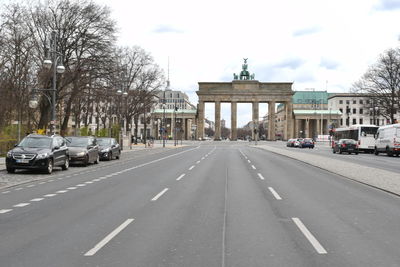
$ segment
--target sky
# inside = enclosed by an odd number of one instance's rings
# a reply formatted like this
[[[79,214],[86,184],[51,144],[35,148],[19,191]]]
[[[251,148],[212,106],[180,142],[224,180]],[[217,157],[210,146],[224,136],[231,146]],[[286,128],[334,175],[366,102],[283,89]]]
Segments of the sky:
[[[292,90],[326,90],[330,92],[347,92],[351,87],[385,50],[400,46],[400,0],[259,0],[238,1],[234,0],[148,0],[144,1],[108,0],[93,0],[99,4],[109,6],[112,12],[112,17],[118,24],[118,45],[129,46],[139,45],[153,56],[157,64],[167,72],[168,57],[171,89],[185,91],[193,104],[197,104],[198,82],[231,82],[234,74],[240,72],[243,58],[248,58],[249,71],[255,74],[255,79],[261,82],[294,82]],[[238,127],[251,120],[251,104],[238,105]],[[222,116],[230,126],[230,106],[222,104]],[[214,109],[212,104],[206,104],[206,117],[214,121]],[[266,114],[267,107],[260,104],[260,117]]]

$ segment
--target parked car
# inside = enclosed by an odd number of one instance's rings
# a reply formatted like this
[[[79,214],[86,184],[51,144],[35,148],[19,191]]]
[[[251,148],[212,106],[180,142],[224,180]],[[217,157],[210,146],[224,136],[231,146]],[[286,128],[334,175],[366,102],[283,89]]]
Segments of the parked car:
[[[120,159],[121,151],[120,145],[118,143],[115,138],[99,138],[97,139],[97,143],[99,146],[99,153],[100,159],[111,160],[114,158],[119,159]]]
[[[20,143],[15,146],[12,150],[8,151],[6,158],[6,168],[8,173],[14,173],[16,169],[37,169],[44,170],[46,174],[51,174],[54,167],[58,166],[65,170],[69,169],[69,151],[66,145],[66,142],[64,138],[58,135],[46,136],[34,134],[30,134],[23,139]]]
[[[302,148],[306,148],[313,149],[315,145],[315,143],[313,139],[309,138],[306,138],[302,139],[299,143],[299,147]]]
[[[339,141],[335,142],[332,151],[333,149],[333,153],[337,153],[341,154],[344,152],[350,153],[348,154],[354,153],[357,155],[359,152],[358,144],[356,140],[352,139],[340,139]]]
[[[294,143],[294,147],[300,147],[300,144],[303,139],[304,138],[297,138]]]
[[[72,163],[82,163],[85,167],[90,163],[99,164],[99,151],[97,143],[96,138],[91,136],[87,136],[77,137],[72,136],[64,138],[67,140],[67,145],[69,149],[70,161]]]
[[[394,124],[392,125],[388,125],[379,127],[375,141],[374,153],[377,155],[382,152],[387,154],[389,156],[397,155],[398,157],[400,154],[400,124]]]
[[[288,139],[286,146],[289,147],[294,147],[296,140],[297,139]]]

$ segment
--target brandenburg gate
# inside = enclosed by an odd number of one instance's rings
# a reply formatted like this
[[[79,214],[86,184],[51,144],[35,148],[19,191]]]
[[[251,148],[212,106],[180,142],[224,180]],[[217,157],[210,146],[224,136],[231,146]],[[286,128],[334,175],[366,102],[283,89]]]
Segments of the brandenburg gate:
[[[285,119],[286,123],[284,131],[284,139],[293,138],[294,134],[294,122],[292,100],[293,91],[291,82],[260,82],[254,79],[254,74],[250,75],[247,69],[247,59],[244,59],[244,63],[240,75],[234,74],[234,78],[232,82],[199,82],[199,90],[196,92],[199,98],[198,111],[197,132],[197,136],[200,140],[204,138],[204,120],[205,102],[211,102],[215,103],[215,131],[214,140],[221,140],[221,103],[231,103],[231,140],[237,140],[237,103],[252,103],[252,119],[253,125],[258,125],[259,117],[259,103],[268,103],[268,140],[275,140],[275,107],[277,103],[283,103],[285,107]]]

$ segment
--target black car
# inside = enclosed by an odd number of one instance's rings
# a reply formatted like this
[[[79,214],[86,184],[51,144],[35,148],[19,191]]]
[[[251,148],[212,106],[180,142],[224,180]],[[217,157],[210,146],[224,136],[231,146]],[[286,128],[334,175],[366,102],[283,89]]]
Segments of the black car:
[[[69,136],[71,137],[66,137],[68,149],[69,149],[70,159],[71,163],[80,163],[86,166],[90,163],[99,164],[99,156],[98,151],[99,153],[98,145],[95,137],[89,136]]]
[[[352,139],[340,139],[339,141],[335,142],[332,149],[333,149],[333,153],[337,153],[341,154],[344,152],[350,153],[348,154],[354,153],[357,155],[359,152],[357,141],[356,141]]]
[[[46,136],[34,134],[31,134],[27,136],[11,150],[7,153],[6,160],[6,168],[8,173],[14,173],[16,169],[37,169],[44,170],[46,173],[51,174],[54,167],[59,166],[64,170],[67,170],[69,166],[69,151],[66,145],[66,142],[64,138],[58,135]]]
[[[120,159],[121,151],[120,145],[118,143],[115,138],[99,138],[98,137],[97,142],[99,146],[99,153],[100,159],[111,160],[114,158],[119,159]]]

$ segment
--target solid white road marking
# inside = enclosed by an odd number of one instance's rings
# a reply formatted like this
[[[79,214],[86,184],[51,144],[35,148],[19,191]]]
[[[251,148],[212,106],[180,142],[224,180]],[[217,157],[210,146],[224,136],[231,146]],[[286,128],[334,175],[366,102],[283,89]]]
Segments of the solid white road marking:
[[[9,191],[6,191],[2,192],[2,194],[6,194],[11,192]]]
[[[32,185],[28,185],[27,188],[34,187],[35,185],[33,183]]]
[[[165,192],[169,190],[170,189],[166,188],[165,189],[161,191],[161,192],[151,199],[151,201],[155,201],[159,199]]]
[[[12,209],[1,209],[0,212],[0,214],[2,214],[12,211]]]
[[[22,188],[16,188],[15,191],[18,191],[24,189]]]
[[[195,166],[193,166],[195,165],[191,166],[188,170],[192,170]]]
[[[97,178],[98,179],[94,179],[91,181],[97,182],[101,180]]]
[[[37,202],[42,200],[45,198],[35,198],[30,200],[32,202]]]
[[[256,168],[253,164],[252,167],[253,169],[257,169]]]
[[[50,180],[47,181],[49,182],[53,182],[55,180],[52,179]]]
[[[67,190],[60,190],[55,193],[65,193],[69,191]]]
[[[258,175],[261,180],[265,180],[265,179],[260,172],[259,174],[258,172]]]
[[[97,244],[90,250],[85,254],[83,255],[86,256],[92,256],[105,245],[120,232],[130,224],[135,219],[128,219],[118,227]]]
[[[176,180],[178,181],[182,179],[185,175],[186,174],[181,174]]]
[[[252,161],[248,160],[247,159],[248,163],[252,163],[250,162]]]
[[[81,187],[86,186],[86,184],[79,184],[75,186]]]
[[[282,200],[282,199],[278,193],[271,187],[268,187],[268,188],[270,191],[274,196],[277,200]]]
[[[84,183],[88,184],[92,184],[94,182],[90,181],[88,181]]]
[[[77,187],[69,187],[66,189],[71,190],[77,189]]]
[[[30,203],[20,203],[13,206],[14,207],[24,207],[30,205]]]
[[[39,182],[39,184],[45,184],[47,182]]]
[[[202,157],[201,160],[204,160],[205,158],[206,157]]]
[[[58,195],[56,194],[48,194],[44,195],[44,197],[52,197]]]
[[[292,219],[297,226],[301,231],[305,237],[306,237],[316,250],[319,254],[327,254],[327,252],[318,241],[305,226],[301,221],[299,218],[292,218]]]

